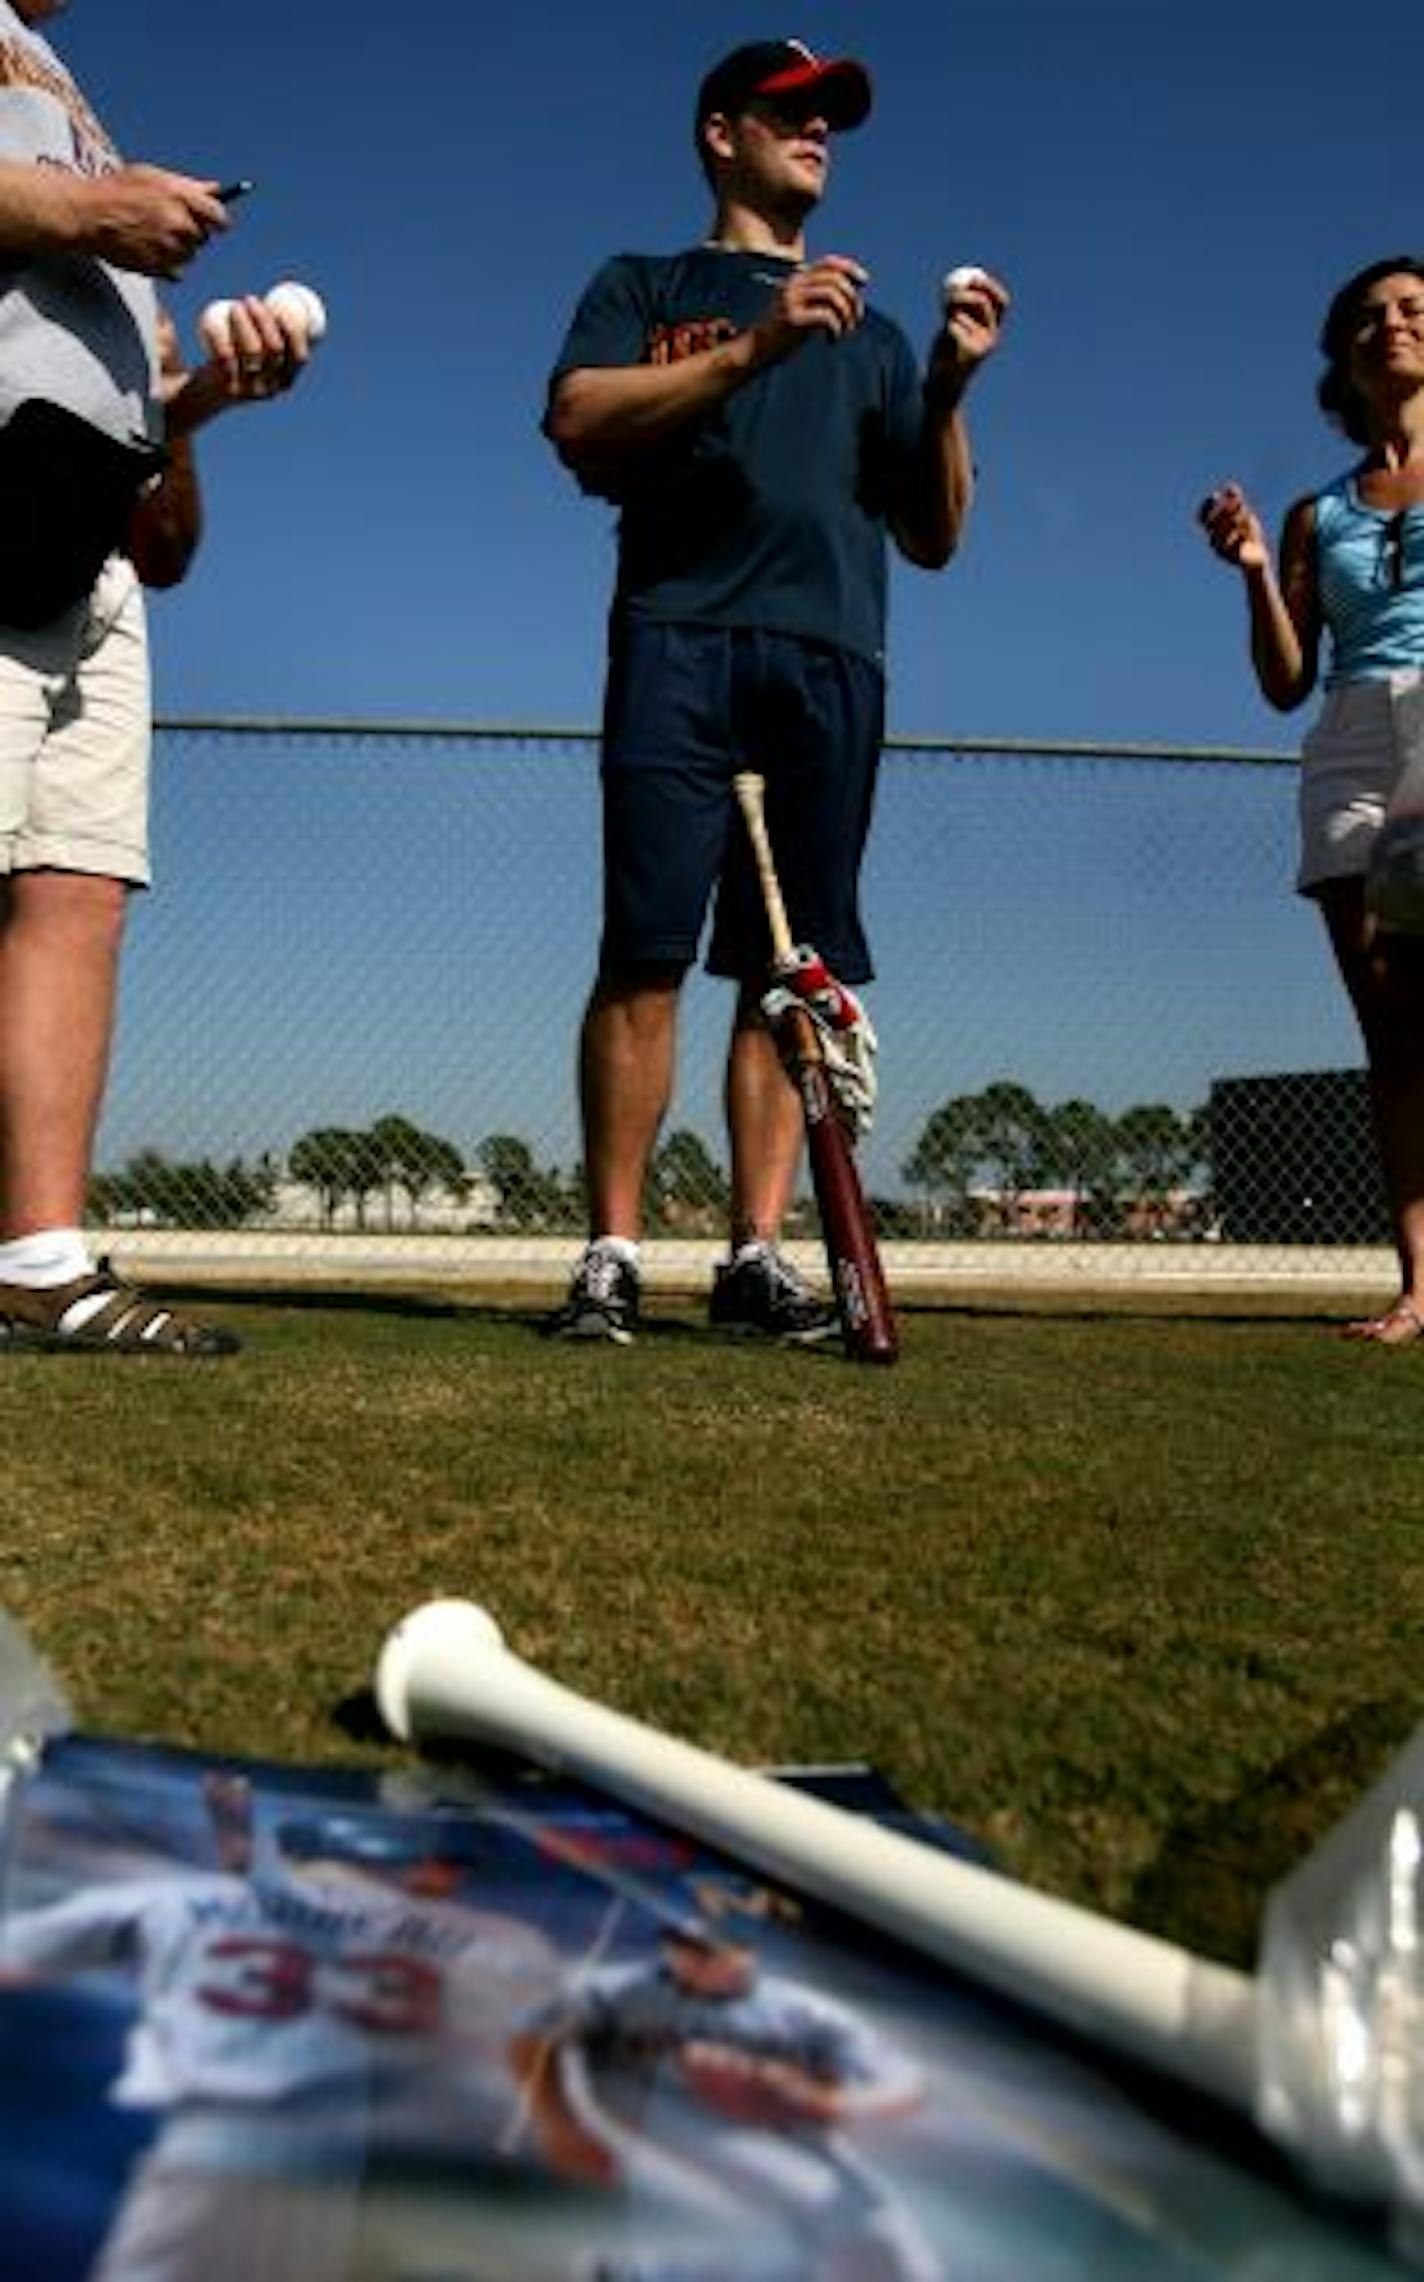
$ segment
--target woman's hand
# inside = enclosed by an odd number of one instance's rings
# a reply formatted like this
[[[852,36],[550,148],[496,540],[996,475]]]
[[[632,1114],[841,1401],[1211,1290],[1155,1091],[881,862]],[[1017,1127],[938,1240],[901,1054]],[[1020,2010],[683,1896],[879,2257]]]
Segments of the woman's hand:
[[[1198,518],[1213,550],[1220,558],[1244,572],[1259,571],[1270,562],[1270,551],[1260,519],[1237,484],[1228,482],[1211,493],[1198,508]]]

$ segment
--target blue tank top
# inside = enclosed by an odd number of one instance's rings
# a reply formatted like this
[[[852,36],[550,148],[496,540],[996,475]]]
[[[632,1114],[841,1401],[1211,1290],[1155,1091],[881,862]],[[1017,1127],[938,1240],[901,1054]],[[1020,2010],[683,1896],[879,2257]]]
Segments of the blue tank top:
[[[1315,538],[1318,589],[1322,616],[1331,640],[1332,656],[1323,686],[1383,678],[1398,670],[1424,668],[1424,503],[1396,512],[1373,508],[1361,502],[1353,472],[1321,490],[1315,497]]]

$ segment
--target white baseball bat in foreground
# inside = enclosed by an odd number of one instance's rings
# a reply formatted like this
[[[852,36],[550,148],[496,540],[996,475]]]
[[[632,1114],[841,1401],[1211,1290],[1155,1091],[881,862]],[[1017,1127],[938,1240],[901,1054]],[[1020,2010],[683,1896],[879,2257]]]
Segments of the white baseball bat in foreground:
[[[389,1634],[379,1655],[374,1688],[383,1720],[401,1740],[456,1736],[499,1747],[606,1789],[622,1800],[856,1917],[1134,2060],[1145,2062],[1249,2114],[1256,2089],[1256,1996],[1250,1977],[971,1865],[643,1725],[556,1683],[509,1651],[492,1616],[467,1600],[436,1600],[414,1610]]]

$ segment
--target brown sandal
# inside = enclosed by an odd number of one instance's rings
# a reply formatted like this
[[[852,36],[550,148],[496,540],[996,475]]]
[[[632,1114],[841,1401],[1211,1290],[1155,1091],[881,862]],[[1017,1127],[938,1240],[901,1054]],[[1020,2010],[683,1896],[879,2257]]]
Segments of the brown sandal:
[[[185,1358],[206,1358],[237,1352],[242,1342],[228,1330],[195,1321],[123,1282],[113,1272],[107,1259],[101,1259],[96,1271],[58,1286],[33,1288],[0,1281],[0,1352],[10,1349],[156,1354]],[[84,1301],[97,1302],[72,1323],[73,1310]]]

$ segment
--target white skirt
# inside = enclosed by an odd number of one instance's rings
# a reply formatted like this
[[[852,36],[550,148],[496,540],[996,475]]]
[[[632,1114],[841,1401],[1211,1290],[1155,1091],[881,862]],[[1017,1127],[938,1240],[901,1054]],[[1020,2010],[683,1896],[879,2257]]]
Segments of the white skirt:
[[[1424,672],[1410,668],[1380,679],[1341,683],[1327,693],[1321,714],[1304,741],[1298,799],[1301,852],[1296,887],[1307,895],[1329,880],[1365,875],[1390,802],[1408,788],[1414,805],[1424,806]]]

